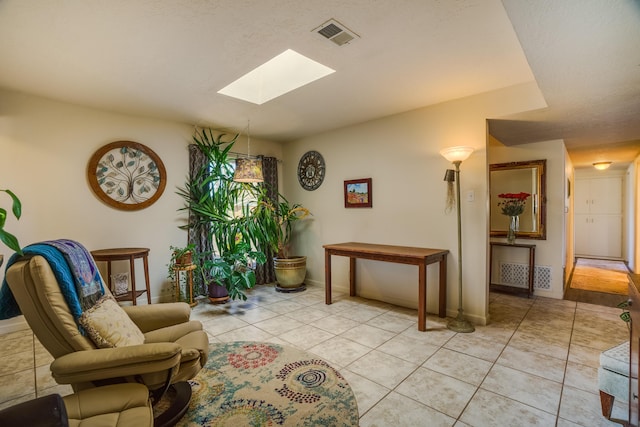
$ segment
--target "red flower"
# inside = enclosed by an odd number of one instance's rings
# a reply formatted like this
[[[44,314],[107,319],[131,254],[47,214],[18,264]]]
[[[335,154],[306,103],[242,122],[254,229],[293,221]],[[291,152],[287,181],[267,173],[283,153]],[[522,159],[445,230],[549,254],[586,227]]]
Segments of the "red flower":
[[[498,198],[507,199],[498,203],[501,208],[504,215],[515,216],[522,214],[524,211],[526,200],[530,195],[529,193],[522,192],[518,193],[503,193],[498,195]]]
[[[519,193],[503,193],[498,195],[499,198],[512,199],[520,200],[521,201],[525,201],[530,195],[529,193],[521,192]]]

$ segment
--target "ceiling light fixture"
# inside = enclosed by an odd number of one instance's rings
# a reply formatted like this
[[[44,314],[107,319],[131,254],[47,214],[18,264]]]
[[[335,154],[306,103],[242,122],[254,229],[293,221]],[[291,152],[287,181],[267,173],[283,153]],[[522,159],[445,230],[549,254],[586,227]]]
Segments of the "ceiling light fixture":
[[[597,162],[593,163],[594,168],[595,168],[598,170],[605,170],[609,168],[612,163],[611,161],[605,161],[601,162]]]
[[[218,93],[260,105],[330,74],[336,71],[308,58],[290,49],[289,49],[280,54],[221,89]]]
[[[262,159],[254,159],[250,158],[250,124],[248,120],[247,131],[247,157],[240,157],[236,159],[236,166],[233,179],[235,182],[248,183],[253,183],[264,182],[262,167]]]

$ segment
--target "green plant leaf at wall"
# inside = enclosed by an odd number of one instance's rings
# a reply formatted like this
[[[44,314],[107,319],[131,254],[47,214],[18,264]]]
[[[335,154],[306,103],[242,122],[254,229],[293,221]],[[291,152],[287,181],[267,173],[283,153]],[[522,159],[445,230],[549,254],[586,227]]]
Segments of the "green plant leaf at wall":
[[[0,240],[8,247],[21,255],[23,254],[17,238],[12,234],[3,229],[6,223],[7,213],[6,209],[0,207]],[[22,210],[22,206],[18,197],[11,191],[7,189],[1,190],[10,196],[12,200],[12,212],[16,219],[20,219]]]

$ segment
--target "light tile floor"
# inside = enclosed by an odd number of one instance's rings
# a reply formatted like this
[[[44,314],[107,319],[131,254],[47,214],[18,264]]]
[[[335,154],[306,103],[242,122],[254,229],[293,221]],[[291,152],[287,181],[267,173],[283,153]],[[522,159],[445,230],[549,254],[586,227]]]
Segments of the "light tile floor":
[[[619,318],[620,309],[570,301],[522,297],[494,293],[490,295],[491,323],[470,334],[458,334],[446,329],[446,320],[428,315],[426,332],[417,331],[417,311],[366,299],[335,295],[333,305],[324,305],[324,289],[312,286],[302,293],[278,293],[270,286],[260,286],[250,292],[248,301],[216,305],[203,302],[194,308],[192,317],[201,320],[212,342],[243,340],[269,341],[294,346],[320,356],[338,368],[352,386],[358,402],[361,426],[531,426],[588,427],[616,425],[601,417],[597,383],[597,370],[600,352],[629,338],[627,327]],[[26,330],[0,336],[0,408],[52,392],[69,393],[70,387],[56,385],[49,373],[50,357],[30,331]],[[626,407],[618,403],[613,415],[620,418],[626,417]]]

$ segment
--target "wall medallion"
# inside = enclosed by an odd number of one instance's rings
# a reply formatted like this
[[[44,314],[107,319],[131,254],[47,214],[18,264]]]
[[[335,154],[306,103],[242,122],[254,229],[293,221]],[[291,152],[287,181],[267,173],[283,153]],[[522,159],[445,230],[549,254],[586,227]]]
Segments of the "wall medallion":
[[[108,205],[121,210],[138,210],[143,209],[151,205],[161,197],[166,185],[166,170],[160,158],[154,151],[142,144],[130,141],[118,141],[106,145],[97,150],[90,159],[87,172],[90,187],[99,198]]]
[[[322,183],[325,177],[326,168],[324,160],[321,154],[316,151],[309,151],[300,158],[298,169],[298,179],[301,186],[305,189],[311,191],[317,189]]]

